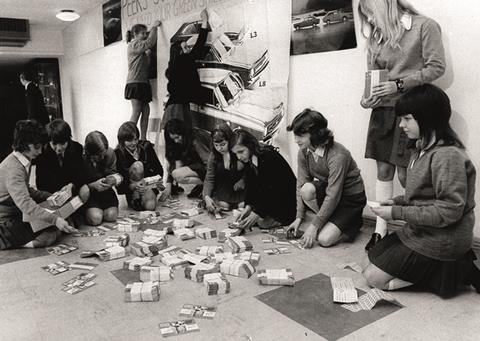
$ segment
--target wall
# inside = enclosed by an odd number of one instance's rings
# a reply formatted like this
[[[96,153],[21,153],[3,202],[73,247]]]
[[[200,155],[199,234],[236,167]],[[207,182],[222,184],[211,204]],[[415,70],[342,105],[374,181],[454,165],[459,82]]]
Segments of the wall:
[[[369,116],[369,111],[362,109],[359,104],[363,88],[366,59],[365,43],[360,34],[358,18],[356,18],[358,48],[350,50],[291,57],[289,93],[290,113],[297,113],[306,107],[313,107],[326,115],[337,139],[350,149],[360,168],[366,184],[367,196],[374,199],[376,174],[375,161],[363,159]],[[421,12],[436,20],[441,25],[447,57],[447,73],[437,82],[450,96],[454,111],[452,124],[467,145],[468,151],[478,170],[480,170],[480,135],[473,132],[480,131],[480,118],[477,111],[480,106],[480,90],[476,83],[480,78],[480,70],[472,65],[473,61],[477,60],[480,53],[480,45],[477,34],[480,30],[480,21],[476,20],[480,15],[480,3],[475,0],[465,0],[453,3],[447,0],[412,0],[411,3]],[[476,224],[475,234],[480,237],[480,222]],[[476,192],[480,194],[480,181],[477,181]],[[397,182],[395,192],[402,193]],[[354,0],[354,8],[357,8],[358,0]],[[479,217],[480,208],[475,210]]]
[[[39,57],[58,56],[63,54],[63,39],[61,31],[52,29],[39,25],[31,24],[30,30],[31,40],[23,47],[0,47],[0,55],[30,56],[35,57]]]

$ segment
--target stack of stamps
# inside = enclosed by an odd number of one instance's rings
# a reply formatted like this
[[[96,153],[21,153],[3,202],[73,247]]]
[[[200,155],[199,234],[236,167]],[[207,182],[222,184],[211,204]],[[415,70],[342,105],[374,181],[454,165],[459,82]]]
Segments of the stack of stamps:
[[[190,304],[184,304],[179,314],[179,316],[197,318],[212,319],[215,317],[216,313],[216,307],[207,306]]]
[[[185,228],[180,228],[182,229],[177,229],[173,231],[174,235],[179,239],[183,241],[196,238],[195,237],[195,235],[193,231],[189,229]]]
[[[160,297],[160,287],[159,282],[155,282],[149,281],[151,282],[136,282],[127,284],[125,288],[125,302],[152,302],[159,301]]]
[[[172,280],[174,276],[172,269],[170,267],[161,265],[159,266],[142,266],[140,269],[140,280],[143,282],[154,281],[164,282]]]
[[[96,274],[90,273],[81,273],[68,281],[63,283],[63,286],[62,291],[64,291],[69,294],[75,294],[93,286],[96,283],[92,280],[96,277]]]
[[[232,229],[228,228],[223,230],[218,233],[218,241],[219,243],[223,243],[227,241],[228,238],[238,236],[241,234],[242,230],[240,229]]]
[[[141,267],[150,265],[152,264],[152,260],[150,258],[146,257],[135,257],[135,258],[128,260],[124,261],[123,268],[123,269],[127,270],[136,271],[140,271]]]
[[[49,264],[41,267],[43,269],[49,273],[53,275],[57,275],[64,272],[68,271],[70,268],[69,269],[70,264],[66,262],[62,261],[57,261],[59,262]]]
[[[167,337],[179,335],[199,331],[200,329],[196,322],[192,318],[187,320],[180,320],[160,323],[159,326],[162,337]]]
[[[247,251],[251,251],[253,250],[253,246],[251,242],[249,240],[242,236],[235,236],[237,237],[232,237],[227,240],[227,245],[231,248],[233,253],[237,253]]]
[[[126,252],[124,247],[120,246],[113,246],[97,252],[95,254],[103,261],[108,261],[124,257],[126,256]]]
[[[186,267],[184,272],[185,276],[185,278],[198,282],[203,282],[205,274],[218,273],[220,270],[218,266],[219,265],[211,264],[200,263],[195,265]]]
[[[213,229],[208,227],[200,227],[195,230],[195,234],[198,238],[205,239],[210,239],[215,238],[217,237],[217,233],[216,230]]]
[[[223,246],[201,246],[196,248],[196,252],[200,255],[204,256],[213,257],[218,253],[223,253],[224,249],[223,250]]]
[[[220,271],[225,274],[243,278],[249,278],[255,273],[255,269],[253,265],[248,261],[232,259],[225,259],[220,265]]]
[[[108,236],[104,241],[106,245],[106,247],[119,246],[120,246],[124,247],[128,245],[130,240],[130,236],[126,233],[124,233],[124,234],[116,236]]]
[[[231,288],[230,283],[224,275],[220,273],[214,273],[210,274],[204,274],[204,284],[207,290],[207,294],[209,295],[226,294],[230,293]]]
[[[288,268],[284,269],[262,269],[257,272],[257,277],[259,280],[260,284],[265,285],[272,285],[295,286],[295,279],[291,269]]]

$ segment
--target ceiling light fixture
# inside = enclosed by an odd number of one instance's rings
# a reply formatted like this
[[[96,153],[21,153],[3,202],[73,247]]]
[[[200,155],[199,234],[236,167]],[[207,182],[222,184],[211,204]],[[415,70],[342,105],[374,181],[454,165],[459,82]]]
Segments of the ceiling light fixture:
[[[69,22],[77,20],[80,16],[80,15],[73,10],[62,10],[56,14],[56,17],[60,20],[65,21],[69,21]]]

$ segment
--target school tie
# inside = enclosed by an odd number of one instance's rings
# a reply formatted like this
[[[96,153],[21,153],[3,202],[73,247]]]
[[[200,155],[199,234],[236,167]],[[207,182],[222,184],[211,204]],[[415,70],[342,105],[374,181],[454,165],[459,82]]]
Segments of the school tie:
[[[64,156],[61,154],[57,155],[57,156],[60,167],[63,167]]]

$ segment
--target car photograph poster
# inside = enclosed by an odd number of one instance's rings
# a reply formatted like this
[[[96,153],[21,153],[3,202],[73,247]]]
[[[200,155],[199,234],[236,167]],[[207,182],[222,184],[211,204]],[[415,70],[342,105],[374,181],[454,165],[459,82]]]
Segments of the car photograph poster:
[[[352,5],[352,0],[292,0],[291,47],[290,55],[296,55],[334,51],[354,48],[357,46],[355,34],[355,30]]]
[[[201,13],[206,7],[208,14],[208,34],[201,54],[196,53],[196,64],[203,92],[202,96],[205,100],[203,104],[190,103],[193,125],[210,132],[217,124],[225,122],[233,129],[240,127],[249,131],[260,140],[271,143],[278,137],[280,130],[284,135],[287,100],[287,91],[289,56],[289,19],[291,11],[290,0],[208,0],[189,1],[167,0],[163,1],[143,0],[144,7],[129,8],[123,4],[122,13],[122,22],[125,30],[137,23],[143,23],[150,27],[154,20],[162,21],[159,31],[157,45],[157,80],[152,89],[157,95],[159,107],[168,102],[167,79],[165,75],[170,57],[170,47],[174,44],[183,44],[192,49],[197,41],[202,23]],[[268,11],[272,9],[284,13],[283,20],[268,20]],[[161,106],[158,111],[162,116],[164,111]],[[275,39],[269,39],[272,30]]]

